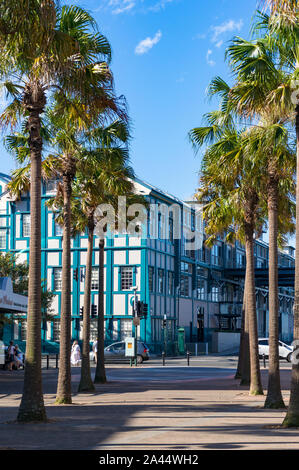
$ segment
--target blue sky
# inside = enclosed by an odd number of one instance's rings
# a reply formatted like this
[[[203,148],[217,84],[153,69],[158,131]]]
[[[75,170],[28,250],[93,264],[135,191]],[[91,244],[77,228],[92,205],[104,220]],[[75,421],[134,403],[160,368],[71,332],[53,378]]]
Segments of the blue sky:
[[[65,2],[71,4],[77,4],[89,10],[97,20],[100,31],[108,37],[113,49],[113,59],[111,67],[114,74],[117,93],[126,95],[133,129],[133,138],[131,146],[131,160],[136,173],[140,178],[183,199],[189,198],[195,191],[197,184],[197,173],[200,167],[200,154],[195,156],[187,137],[187,133],[191,128],[202,124],[202,115],[215,106],[206,99],[205,90],[210,80],[217,74],[230,81],[229,69],[224,60],[224,54],[227,43],[234,35],[249,36],[250,24],[258,0],[81,0]],[[14,160],[3,150],[0,171],[6,173],[15,168]]]

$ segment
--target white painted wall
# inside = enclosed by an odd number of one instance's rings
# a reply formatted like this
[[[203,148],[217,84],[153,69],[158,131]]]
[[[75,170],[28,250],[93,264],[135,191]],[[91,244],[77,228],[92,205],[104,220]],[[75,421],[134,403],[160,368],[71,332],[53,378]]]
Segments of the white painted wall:
[[[122,294],[114,294],[113,299],[113,315],[125,315],[125,304],[126,296]]]

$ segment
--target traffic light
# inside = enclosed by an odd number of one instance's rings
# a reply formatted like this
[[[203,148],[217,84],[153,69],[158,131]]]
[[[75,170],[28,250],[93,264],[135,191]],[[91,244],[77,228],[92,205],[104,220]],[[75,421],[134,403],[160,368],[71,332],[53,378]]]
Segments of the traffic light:
[[[141,318],[146,318],[148,313],[148,304],[142,301],[138,301],[137,304],[137,316]]]
[[[91,318],[95,318],[97,314],[97,306],[93,304],[91,306]]]
[[[78,268],[76,268],[75,270],[74,268],[73,275],[73,279],[76,281],[78,281]]]
[[[80,318],[76,317],[78,318],[75,318],[75,328],[76,330],[80,330]]]
[[[145,319],[147,318],[148,310],[148,305],[149,304],[145,303],[143,305],[143,315]]]
[[[164,330],[167,326],[167,321],[168,320],[164,319],[162,321],[162,327]]]

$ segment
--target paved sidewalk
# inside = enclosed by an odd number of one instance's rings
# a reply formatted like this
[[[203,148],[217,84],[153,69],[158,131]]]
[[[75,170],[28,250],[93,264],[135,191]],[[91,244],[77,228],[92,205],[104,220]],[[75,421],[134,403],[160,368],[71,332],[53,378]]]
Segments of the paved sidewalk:
[[[123,373],[122,380],[117,378],[106,385],[98,385],[94,394],[76,394],[79,370],[73,370],[73,384],[74,396],[72,405],[62,406],[54,405],[57,375],[57,370],[43,370],[45,397],[49,422],[44,424],[18,424],[14,422],[19,406],[23,372],[0,373],[0,448],[21,449],[99,449],[103,450],[118,449],[164,450],[245,449],[299,449],[299,429],[286,430],[278,427],[282,422],[285,412],[280,410],[266,410],[262,409],[264,397],[249,397],[246,388],[240,386],[232,377],[233,370],[226,372],[223,377],[191,378],[165,380],[139,381],[125,380],[126,374],[133,371],[125,368],[108,368],[108,374]],[[290,377],[290,370],[285,368],[282,372],[282,381],[284,389],[288,388]],[[267,371],[262,371],[265,387],[267,382]],[[290,394],[284,391],[285,400]]]

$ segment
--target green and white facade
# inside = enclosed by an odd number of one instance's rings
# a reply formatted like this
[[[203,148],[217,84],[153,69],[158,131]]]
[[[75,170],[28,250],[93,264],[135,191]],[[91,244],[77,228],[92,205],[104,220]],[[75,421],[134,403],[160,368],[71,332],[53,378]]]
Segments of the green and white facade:
[[[225,269],[231,267],[245,267],[245,251],[240,244],[228,245],[219,239],[211,250],[200,245],[195,251],[186,249],[183,233],[185,227],[204,238],[203,225],[199,211],[190,203],[184,202],[136,178],[135,184],[136,192],[145,196],[148,202],[157,207],[157,218],[150,217],[140,236],[134,236],[123,233],[105,239],[105,337],[107,344],[131,335],[133,328],[132,302],[134,297],[132,287],[136,286],[138,299],[148,304],[148,318],[141,320],[137,335],[155,351],[161,350],[165,339],[171,352],[176,341],[178,328],[184,328],[186,342],[209,342],[211,347],[213,332],[219,330],[219,314],[229,316],[241,314],[243,282],[225,278]],[[61,229],[55,222],[54,214],[45,203],[55,192],[55,182],[50,182],[42,189],[42,280],[46,280],[47,288],[55,293],[53,304],[53,319],[45,324],[43,330],[44,340],[52,342],[59,341],[59,326],[61,290],[62,234]],[[20,261],[26,261],[29,257],[30,219],[30,198],[25,193],[20,201],[13,201],[4,187],[10,179],[7,175],[0,174],[0,186],[2,190],[0,197],[0,251],[18,252]],[[83,305],[84,278],[87,250],[87,234],[82,233],[71,241],[72,257],[72,339],[81,338],[80,309]],[[291,341],[293,315],[293,291],[289,288],[280,289],[281,339]],[[259,336],[266,336],[268,331],[267,288],[257,288],[257,299]],[[180,210],[182,236],[180,240],[173,237],[173,222],[171,218],[165,224],[158,208],[163,205],[170,206],[175,204]],[[92,291],[92,304],[98,305],[98,265],[99,261],[98,238],[94,239]],[[268,246],[262,241],[256,241],[256,266],[267,266]],[[281,264],[294,267],[294,257],[290,253],[280,253]],[[20,339],[25,339],[26,322],[24,318],[18,330]],[[91,319],[91,339],[95,339],[97,319]],[[167,335],[162,328],[162,321],[165,317],[167,321]],[[233,329],[240,327],[240,318],[236,317]],[[78,281],[73,275],[78,269]]]

